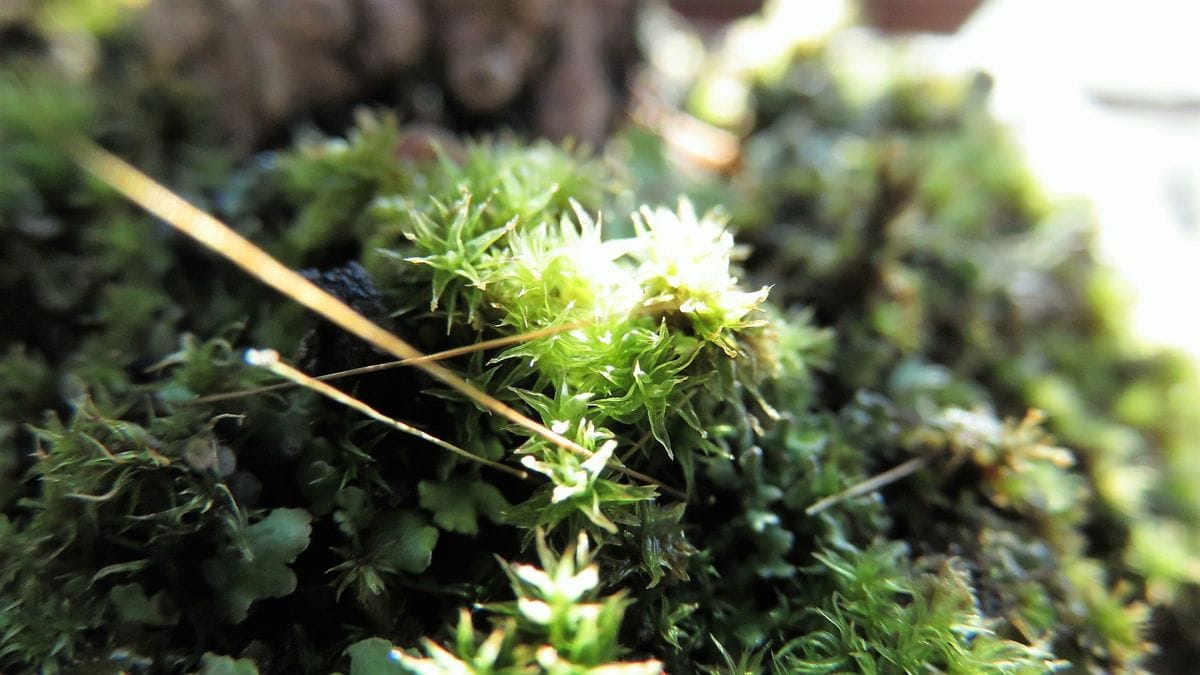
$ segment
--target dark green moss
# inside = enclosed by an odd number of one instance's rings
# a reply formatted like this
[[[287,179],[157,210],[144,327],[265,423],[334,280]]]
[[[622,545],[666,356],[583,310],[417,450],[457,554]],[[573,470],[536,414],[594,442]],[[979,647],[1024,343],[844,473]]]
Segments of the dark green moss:
[[[381,672],[469,664],[480,672],[580,672],[619,660],[636,670],[808,672],[1043,672],[1061,667],[1128,672],[1146,662],[1149,607],[1183,626],[1194,611],[1200,504],[1194,493],[1198,383],[1185,360],[1133,350],[1106,274],[1090,257],[1087,220],[1047,206],[984,107],[986,81],[950,86],[910,79],[852,98],[819,49],[802,51],[781,78],[753,82],[758,117],[737,176],[696,196],[695,203],[723,202],[747,250],[733,240],[723,215],[690,205],[639,208],[643,195],[675,192],[659,138],[639,133],[626,168],[545,143],[440,140],[429,157],[405,154],[410,132],[386,114],[363,114],[345,138],[312,137],[236,167],[191,126],[163,132],[173,95],[140,86],[71,88],[38,50],[20,57],[27,76],[0,84],[0,102],[43,91],[41,104],[1,106],[0,303],[6,313],[0,348],[0,666],[54,672],[83,667],[191,672]],[[529,482],[442,451],[294,388],[223,398],[271,379],[241,362],[242,347],[275,347],[313,373],[366,365],[383,358],[306,315],[75,172],[44,131],[82,128],[132,157],[375,320],[429,352],[549,328],[560,332],[449,362],[458,374],[590,450],[589,459],[530,435],[416,373],[391,369],[338,382],[373,406],[486,458],[526,468]],[[868,477],[909,462],[912,474],[880,489],[853,492]],[[634,480],[621,466],[662,482]]]

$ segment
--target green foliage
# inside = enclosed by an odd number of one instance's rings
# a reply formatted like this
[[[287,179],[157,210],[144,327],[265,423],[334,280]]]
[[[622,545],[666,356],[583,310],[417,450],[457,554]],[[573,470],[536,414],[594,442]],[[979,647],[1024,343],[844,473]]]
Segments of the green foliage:
[[[746,253],[734,244],[732,233],[726,229],[724,220],[708,215],[699,219],[689,201],[681,201],[677,211],[643,208],[639,217],[634,217],[635,231],[644,243],[632,254],[639,262],[638,274],[647,290],[646,304],[669,303],[689,321],[694,334],[719,346],[732,358],[737,354],[736,344],[731,335],[742,330],[763,325],[763,321],[751,318],[767,296],[767,286],[755,292],[740,291],[731,263]]]
[[[494,630],[481,641],[467,612],[461,612],[453,651],[427,639],[424,646],[426,657],[415,657],[397,650],[387,655],[409,672],[431,675],[445,673],[518,673],[535,671],[568,675],[611,673],[662,673],[662,664],[652,660],[634,663],[611,663],[618,655],[618,632],[627,602],[623,593],[597,598],[596,589],[600,582],[598,566],[593,563],[586,535],[581,533],[575,545],[559,556],[552,551],[539,530],[537,545],[541,566],[515,564],[503,566],[518,600],[489,606],[490,611],[510,618],[497,622]],[[382,667],[382,645],[372,640],[351,646],[352,669],[368,659]]]
[[[813,610],[827,625],[785,646],[775,657],[775,667],[786,672],[808,673],[853,672],[872,673],[910,673],[928,669],[951,673],[1044,673],[1066,664],[1053,663],[1044,649],[997,637],[988,622],[980,613],[969,574],[960,562],[949,558],[930,570],[908,571],[902,546],[894,542],[860,551],[853,549],[844,552],[824,551],[815,555],[833,577],[835,589],[830,604]]]
[[[511,506],[495,486],[477,481],[451,479],[437,482],[425,481],[418,484],[421,507],[433,513],[434,523],[443,530],[473,536],[479,533],[478,519],[481,515],[496,523],[501,513]]]
[[[300,206],[295,218],[282,238],[285,247],[281,252],[285,259],[303,259],[304,255],[324,247],[345,242],[354,231],[346,225],[354,222],[375,196],[403,189],[409,180],[409,172],[395,160],[398,132],[394,119],[378,121],[368,116],[360,116],[359,125],[348,139],[323,140],[315,138],[301,144],[297,152],[283,159],[277,180],[292,202]]]
[[[233,543],[220,551],[218,555],[205,561],[203,565],[204,576],[215,592],[226,618],[238,624],[245,619],[252,603],[266,598],[287,596],[296,589],[297,578],[289,566],[309,544],[311,529],[311,516],[301,509],[274,509],[262,520],[235,534]]]
[[[618,532],[617,524],[605,512],[622,512],[617,517],[621,520],[628,519],[623,514],[629,506],[652,500],[656,494],[652,487],[628,485],[619,480],[600,478],[611,458],[617,443],[609,439],[588,459],[582,459],[575,453],[557,447],[542,449],[542,460],[526,454],[521,460],[524,466],[549,478],[554,487],[546,486],[534,493],[528,501],[509,510],[505,520],[525,528],[553,527],[575,515],[582,515],[593,525],[613,534]]]
[[[1000,423],[992,413],[982,410],[970,411],[949,407],[929,419],[928,425],[914,432],[911,440],[924,446],[947,450],[956,455],[966,454],[985,471],[984,494],[997,506],[1065,525],[1077,523],[1083,518],[1082,507],[1085,491],[1081,476],[1066,471],[1076,463],[1069,450],[1053,445],[1040,426],[1042,415],[1031,412],[1019,423]]]
[[[354,586],[358,597],[365,603],[373,596],[380,596],[387,588],[387,578],[402,572],[420,573],[430,566],[439,531],[433,527],[419,514],[402,511],[371,516],[371,525],[360,534],[356,532],[351,549],[339,551],[349,560],[332,568],[329,572],[341,572],[341,579],[336,583],[339,595],[347,587]]]
[[[434,202],[438,218],[436,222],[424,213],[413,210],[406,212],[414,227],[403,235],[412,241],[416,249],[428,254],[404,258],[406,262],[425,265],[432,269],[432,297],[429,310],[436,310],[443,297],[445,301],[447,314],[453,319],[461,304],[465,305],[466,322],[475,323],[474,309],[481,301],[481,291],[486,287],[488,280],[481,269],[488,261],[484,258],[489,249],[512,229],[514,220],[502,226],[480,231],[485,208],[472,208],[470,194],[466,192],[452,208]],[[377,217],[384,218],[389,216],[381,206],[377,205]],[[448,286],[455,281],[453,290],[447,294]],[[402,205],[392,205],[390,210]]]
[[[4,222],[13,217],[14,224],[35,230],[51,227],[54,221],[48,217],[44,189],[60,188],[70,182],[71,168],[70,161],[47,141],[56,134],[81,131],[93,123],[96,112],[93,98],[88,95],[88,84],[69,81],[38,62],[13,63],[0,77],[0,189],[0,210],[7,212]]]
[[[232,657],[217,655],[210,652],[203,655],[199,674],[204,675],[258,675],[259,670],[251,659],[233,659]]]
[[[555,485],[510,510],[508,520],[526,527],[553,526],[577,513],[595,526],[615,534],[617,520],[629,520],[629,506],[652,497],[651,491],[603,477],[602,470],[618,438],[639,444],[647,432],[673,457],[676,451],[673,433],[683,435],[687,454],[709,452],[696,404],[714,404],[735,381],[760,377],[739,339],[763,324],[756,316],[767,289],[750,294],[737,289],[730,269],[736,250],[718,218],[698,217],[686,201],[675,211],[644,211],[631,239],[605,239],[600,226],[579,203],[561,198],[558,183],[515,168],[515,150],[502,144],[488,151],[476,147],[460,170],[444,159],[439,166],[461,195],[449,206],[433,197],[428,206],[404,197],[376,199],[373,214],[381,234],[368,239],[367,247],[388,244],[368,266],[384,279],[404,278],[409,287],[392,287],[396,306],[414,306],[415,281],[425,279],[432,292],[431,312],[445,317],[448,326],[478,327],[483,319],[509,333],[574,325],[575,329],[511,347],[486,364],[478,376],[510,386],[500,396],[514,396],[537,412],[543,423],[599,454],[589,460],[531,438],[521,449],[523,465],[550,478]],[[732,380],[703,389],[703,371],[715,362],[738,358],[752,363],[734,371]],[[546,164],[552,150],[540,145],[523,152],[532,167]],[[669,431],[667,410],[679,411],[680,431]],[[518,193],[529,203],[522,212],[512,207]],[[664,245],[668,240],[694,242],[694,248]],[[547,168],[564,167],[565,154]],[[494,183],[494,176],[512,173],[512,178]],[[402,275],[386,266],[407,265]],[[478,203],[471,195],[491,195]]]
[[[170,625],[178,621],[176,590],[152,581],[154,593],[147,599],[145,586],[112,582],[176,564],[181,544],[212,529],[225,528],[237,521],[239,510],[225,486],[190,468],[178,453],[182,446],[165,442],[157,433],[137,424],[105,415],[86,397],[66,425],[53,415],[35,433],[40,457],[30,470],[29,478],[37,480],[40,491],[19,501],[11,519],[5,518],[4,552],[0,553],[0,587],[4,593],[3,646],[0,657],[5,663],[39,663],[51,670],[81,658],[91,648],[104,646],[87,633],[111,621],[110,614],[124,624]]]
[[[876,531],[925,551],[955,550],[996,579],[976,578],[970,584],[1002,596],[1001,605],[1021,618],[997,629],[1076,663],[1112,670],[1133,669],[1147,657],[1139,587],[1158,600],[1176,596],[1196,548],[1188,535],[1163,548],[1163,526],[1181,535],[1197,526],[1186,497],[1172,487],[1197,476],[1194,462],[1176,460],[1196,448],[1170,430],[1194,426],[1195,413],[1150,414],[1148,390],[1168,369],[1172,387],[1190,401],[1195,376],[1174,357],[1134,347],[1112,278],[1089,256],[1090,225],[1079,210],[1051,208],[1029,177],[1014,147],[986,112],[987,78],[947,82],[896,71],[885,83],[859,81],[843,55],[818,43],[798,45],[787,65],[740,73],[755,104],[742,121],[750,127],[732,209],[742,237],[755,248],[750,271],[771,282],[774,301],[806,306],[836,333],[820,405],[854,400],[836,425],[843,432],[865,390],[880,395],[891,431],[853,434],[875,471],[901,463],[889,436],[936,468],[908,479],[912,488],[886,491],[889,527]],[[769,489],[757,486],[753,512],[764,533],[782,517]],[[855,482],[859,467],[828,467],[832,485],[814,491],[827,495]],[[1066,581],[1054,571],[1075,568],[1106,572]],[[728,62],[716,57],[711,77],[729,77]],[[775,561],[788,556],[785,537],[774,537]],[[822,485],[811,478],[799,478],[797,492]],[[855,509],[859,499],[846,499],[835,510]],[[770,19],[744,28],[770,32]],[[971,541],[982,530],[993,547]],[[854,538],[860,548],[872,539]]]
[[[397,651],[389,642],[380,638],[369,638],[350,645],[345,651],[350,660],[350,675],[371,675],[393,673],[400,675],[406,671],[396,656]]]
[[[360,374],[335,383],[375,407],[489,459],[526,470],[528,481],[437,450],[299,390],[234,394],[269,382],[239,359],[241,346],[269,344],[312,373],[366,365],[383,359],[200,255],[142,215],[73,173],[64,158],[38,138],[31,109],[0,107],[0,229],[0,308],[6,308],[0,387],[0,669],[59,672],[92,664],[207,672],[434,672],[1044,672],[1062,667],[1129,673],[1147,663],[1150,608],[1187,625],[1186,600],[1198,591],[1200,504],[1195,494],[1198,381],[1180,358],[1131,351],[1111,285],[1087,254],[1087,223],[1047,206],[984,107],[985,81],[951,85],[901,77],[882,89],[859,82],[817,45],[784,64],[749,73],[744,162],[733,179],[670,208],[639,204],[647,193],[676,195],[660,139],[640,134],[632,161],[642,193],[625,190],[604,163],[547,143],[445,140],[427,161],[404,153],[414,134],[388,115],[361,114],[344,140],[311,136],[230,176],[220,153],[127,130],[154,117],[114,115],[89,87],[35,89],[64,125],[100,124],[112,141],[288,261],[426,352],[508,337],[506,346],[446,361],[455,372],[585,449],[564,449],[402,369]],[[898,465],[912,471],[893,484],[864,482]],[[4,86],[0,101],[18,102],[19,89]]]
[[[109,599],[115,609],[119,620],[126,623],[154,626],[164,626],[175,625],[179,618],[177,610],[170,606],[171,601],[168,595],[161,591],[148,599],[140,584],[115,585],[109,592]]]
[[[134,542],[167,544],[164,539],[184,537],[205,522],[196,517],[218,505],[232,505],[227,490],[191,470],[174,452],[180,449],[176,444],[164,455],[161,440],[139,424],[105,416],[90,400],[84,399],[68,425],[51,416],[45,428],[35,430],[45,455],[32,469],[43,487],[39,496],[25,503],[62,526],[66,514],[76,514],[68,529],[57,533],[61,541],[69,544],[80,538],[84,541],[111,527]]]

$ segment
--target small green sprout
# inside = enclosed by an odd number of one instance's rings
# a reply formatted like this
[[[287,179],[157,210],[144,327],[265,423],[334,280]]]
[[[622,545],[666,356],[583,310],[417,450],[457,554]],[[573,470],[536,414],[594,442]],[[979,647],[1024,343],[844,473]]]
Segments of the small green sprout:
[[[147,167],[231,222],[232,232],[103,152],[72,144],[83,164],[228,255],[238,247],[241,264],[426,374],[397,370],[354,341],[179,244],[155,221],[71,171],[58,146],[32,134],[40,108],[0,78],[0,183],[0,287],[15,329],[0,349],[0,670],[15,671],[330,672],[349,658],[351,675],[412,671],[424,673],[882,672],[1043,673],[1067,662],[1081,670],[1120,672],[1161,665],[1146,655],[1190,619],[1199,571],[1196,425],[1181,422],[1200,399],[1173,362],[1128,350],[1114,296],[1087,253],[1087,227],[1048,215],[981,106],[982,87],[963,88],[961,100],[925,83],[894,82],[871,102],[811,46],[775,75],[755,74],[754,125],[733,179],[692,193],[696,204],[724,204],[739,229],[737,241],[719,211],[638,205],[685,191],[629,156],[634,189],[615,194],[609,167],[547,143],[479,142],[423,163],[396,159],[404,133],[394,117],[363,114],[345,140],[321,139],[230,172],[228,161],[198,156],[189,133],[142,140],[142,113],[94,125],[105,146]],[[294,355],[299,380],[370,417],[367,421],[305,391],[272,386],[234,355],[247,343]],[[533,543],[539,560],[502,563],[514,597],[502,603],[505,579],[482,550],[515,559]],[[303,372],[337,370],[337,394]],[[54,118],[76,116],[69,96],[54,96]],[[777,285],[743,287],[741,265]],[[1047,410],[1046,433],[1036,416],[1006,423],[1029,408]],[[642,158],[662,140],[642,132]]]
[[[577,466],[556,465],[541,461],[530,455],[523,456],[521,463],[526,467],[550,477],[555,483],[551,496],[551,503],[559,503],[586,493],[592,493],[595,481],[611,457],[617,445],[616,441],[611,439],[604,442],[600,449],[591,457],[578,462]],[[605,528],[615,532],[615,526],[607,521]]]
[[[545,672],[560,675],[653,675],[662,672],[663,664],[653,659],[636,662],[619,662],[618,632],[628,601],[623,593],[597,598],[597,590],[601,583],[599,566],[594,560],[586,534],[581,532],[573,545],[560,556],[549,547],[540,529],[536,537],[540,566],[520,563],[502,563],[517,597],[516,601],[484,607],[504,617],[487,637],[479,642],[469,614],[463,610],[458,625],[455,648],[451,650],[431,640],[424,640],[425,657],[414,657],[395,648],[388,655],[411,672],[426,675]],[[380,657],[361,645],[350,648],[363,654],[362,659]]]

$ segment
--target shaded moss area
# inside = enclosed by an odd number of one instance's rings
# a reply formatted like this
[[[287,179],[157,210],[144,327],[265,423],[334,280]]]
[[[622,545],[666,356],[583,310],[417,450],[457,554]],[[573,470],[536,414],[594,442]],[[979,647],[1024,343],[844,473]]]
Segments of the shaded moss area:
[[[941,83],[906,77],[867,91],[818,44],[792,50],[784,69],[742,74],[753,97],[740,168],[724,182],[686,181],[667,164],[668,142],[634,129],[603,160],[544,142],[465,140],[367,111],[341,136],[314,135],[237,163],[206,134],[202,109],[179,121],[190,95],[145,84],[118,28],[91,28],[111,55],[90,79],[72,81],[49,47],[54,32],[35,23],[3,56],[7,73],[0,85],[0,308],[0,667],[20,672],[696,672],[1136,672],[1163,635],[1163,668],[1188,652],[1166,639],[1193,617],[1197,566],[1196,409],[1200,387],[1185,360],[1133,347],[1109,276],[1091,259],[1087,218],[1047,206],[985,110],[986,82]],[[385,357],[299,310],[78,172],[51,139],[63,128],[84,131],[149,170],[347,303],[427,353],[537,331],[539,336],[446,361],[456,374],[584,448],[574,452],[514,426],[417,371],[390,368],[333,382],[377,409],[526,477],[443,451],[296,387],[244,393],[278,381],[242,360],[244,347],[272,347],[308,372],[325,373],[383,362]],[[646,195],[681,191],[694,198],[642,206]]]

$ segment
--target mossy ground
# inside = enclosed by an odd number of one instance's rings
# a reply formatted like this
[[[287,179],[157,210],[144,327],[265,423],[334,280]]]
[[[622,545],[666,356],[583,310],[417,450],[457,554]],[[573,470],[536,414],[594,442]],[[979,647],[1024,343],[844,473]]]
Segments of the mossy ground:
[[[0,85],[1,301],[6,319],[0,363],[0,662],[7,670],[233,672],[642,672],[1044,672],[1053,668],[1134,671],[1147,663],[1154,639],[1189,621],[1197,592],[1196,417],[1200,388],[1186,361],[1134,348],[1106,273],[1089,257],[1087,220],[1047,206],[984,110],[985,82],[950,84],[903,78],[867,95],[818,47],[807,47],[771,76],[748,77],[757,113],[732,181],[682,180],[667,169],[662,140],[641,130],[626,133],[624,163],[518,139],[471,142],[422,160],[397,151],[413,141],[387,113],[362,114],[355,128],[234,163],[186,121],[167,132],[176,98],[101,74],[95,87],[69,87],[39,50],[4,54],[16,76]],[[486,458],[529,471],[527,481],[445,452],[296,388],[233,398],[214,396],[274,382],[240,358],[243,347],[274,347],[313,373],[378,363],[385,358],[294,307],[81,174],[45,135],[49,118],[99,138],[426,353],[546,328],[557,333],[449,362],[457,374],[594,453],[583,457],[512,426],[416,371],[389,370],[336,383],[377,408]],[[884,488],[843,496],[843,491],[906,461],[917,470]],[[696,204],[723,203],[723,214],[680,201],[642,206],[649,195],[687,190]],[[632,479],[619,466],[653,477],[668,488]]]

